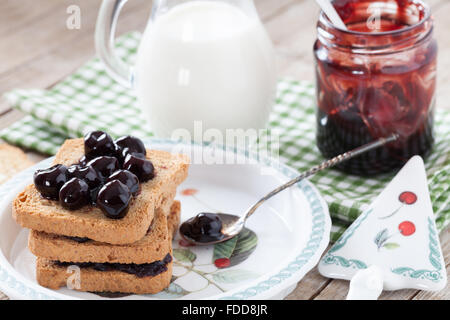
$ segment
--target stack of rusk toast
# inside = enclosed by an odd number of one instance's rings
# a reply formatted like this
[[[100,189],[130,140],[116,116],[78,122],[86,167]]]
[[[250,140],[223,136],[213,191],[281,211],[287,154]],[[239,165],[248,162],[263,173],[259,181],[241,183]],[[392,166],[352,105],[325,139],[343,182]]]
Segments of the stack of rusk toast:
[[[172,274],[172,238],[178,227],[180,216],[180,203],[174,199],[177,187],[187,177],[189,160],[186,156],[162,151],[147,149],[146,158],[152,162],[155,170],[155,178],[141,184],[141,192],[130,202],[127,215],[121,219],[111,219],[104,215],[97,206],[89,205],[76,210],[67,210],[57,201],[47,200],[39,193],[34,184],[27,186],[13,201],[13,217],[21,226],[31,229],[28,244],[30,251],[37,256],[36,277],[39,284],[52,289],[68,286],[78,291],[147,294],[156,293],[169,286]],[[68,166],[78,162],[84,154],[83,139],[72,139],[65,142],[54,159],[54,164],[62,164]],[[78,282],[75,276],[79,272]]]

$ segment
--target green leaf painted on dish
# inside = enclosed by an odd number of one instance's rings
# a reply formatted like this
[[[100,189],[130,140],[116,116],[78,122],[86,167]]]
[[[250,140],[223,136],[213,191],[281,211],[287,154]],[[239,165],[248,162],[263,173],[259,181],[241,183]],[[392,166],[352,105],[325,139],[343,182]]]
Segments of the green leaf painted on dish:
[[[167,288],[160,292],[154,295],[152,295],[152,297],[156,297],[162,299],[172,299],[181,297],[190,293],[190,292],[186,290],[179,285],[175,283],[172,282]]]
[[[236,265],[247,259],[250,254],[254,251],[257,245],[257,237],[255,233],[251,230],[245,227],[237,236],[227,241],[220,243],[214,245],[213,262],[217,260],[217,259],[226,258],[230,260],[230,266]]]
[[[378,248],[381,248],[388,238],[388,230],[386,229],[384,229],[378,233],[375,238],[374,241]]]
[[[258,240],[256,235],[251,229],[244,228],[238,236],[237,235],[238,239],[233,253],[230,258],[230,266],[236,265],[247,259],[250,255],[256,248]]]
[[[213,280],[220,283],[224,283],[229,284],[239,282],[256,278],[258,275],[255,273],[251,271],[238,269],[229,269],[231,270],[227,270],[220,272],[212,274],[213,278]]]
[[[231,239],[224,242],[218,243],[214,245],[213,260],[213,262],[218,259],[225,258],[230,258],[234,251],[238,240],[238,236],[236,236],[232,238]]]
[[[237,254],[243,252],[254,250],[257,244],[257,236],[252,230],[245,228],[238,234],[237,238],[238,237],[237,243],[235,248],[233,254]]]
[[[177,261],[184,262],[191,262],[195,261],[197,257],[195,253],[188,249],[173,249],[173,255],[176,259]]]
[[[395,249],[401,246],[397,243],[389,242],[390,243],[386,243],[382,246],[385,248],[390,250]]]

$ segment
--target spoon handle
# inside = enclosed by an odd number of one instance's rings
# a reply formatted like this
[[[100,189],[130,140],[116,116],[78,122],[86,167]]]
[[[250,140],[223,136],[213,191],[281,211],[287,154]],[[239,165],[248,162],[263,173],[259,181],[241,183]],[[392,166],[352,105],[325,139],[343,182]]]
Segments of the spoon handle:
[[[347,27],[337,12],[330,0],[316,0],[317,4],[319,5],[326,15],[331,21],[333,24],[342,29],[347,30]]]
[[[364,153],[382,146],[386,144],[394,141],[398,139],[400,135],[394,134],[388,137],[379,139],[339,155],[320,164],[304,172],[297,177],[284,184],[267,194],[251,207],[247,211],[247,212],[243,217],[243,221],[250,217],[260,205],[273,196],[299,182],[304,179],[313,175],[318,172],[336,165],[356,156],[360,155]]]

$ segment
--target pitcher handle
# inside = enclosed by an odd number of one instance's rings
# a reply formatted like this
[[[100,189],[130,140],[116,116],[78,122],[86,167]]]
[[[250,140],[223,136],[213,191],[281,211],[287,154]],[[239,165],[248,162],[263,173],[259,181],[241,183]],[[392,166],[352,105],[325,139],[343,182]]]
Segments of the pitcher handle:
[[[115,54],[114,44],[117,21],[120,12],[124,5],[129,0],[103,0],[99,12],[96,25],[95,36],[95,42],[97,54],[105,66],[107,73],[115,80],[125,87],[132,88],[134,84],[134,73],[132,67],[128,65]]]

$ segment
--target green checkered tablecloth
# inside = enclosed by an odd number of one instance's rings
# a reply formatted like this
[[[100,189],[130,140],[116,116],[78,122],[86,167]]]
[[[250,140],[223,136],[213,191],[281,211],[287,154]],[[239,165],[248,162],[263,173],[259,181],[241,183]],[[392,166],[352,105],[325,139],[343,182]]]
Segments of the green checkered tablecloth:
[[[135,99],[128,90],[115,82],[105,73],[102,63],[97,59],[92,59],[69,77],[49,90],[15,90],[5,95],[11,105],[29,115],[0,132],[0,137],[10,143],[53,155],[67,137],[78,137],[93,129],[105,130],[115,136],[126,134],[147,137],[152,135],[145,125],[135,105]],[[281,80],[278,84],[277,100],[270,120],[270,129],[275,130],[280,136],[280,159],[300,171],[306,170],[324,160],[315,145],[315,123],[314,88],[311,83],[286,80]],[[333,220],[332,239],[336,240],[345,229],[378,194],[392,178],[394,174],[388,174],[372,178],[365,178],[344,174],[335,170],[327,170],[317,174],[310,179],[319,189],[328,203]],[[436,134],[437,140],[432,154],[426,163],[430,189],[438,228],[442,230],[450,220],[450,112],[438,110],[436,116]],[[123,59],[133,63],[140,34],[130,33],[117,40],[117,52]]]

